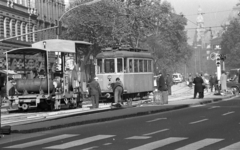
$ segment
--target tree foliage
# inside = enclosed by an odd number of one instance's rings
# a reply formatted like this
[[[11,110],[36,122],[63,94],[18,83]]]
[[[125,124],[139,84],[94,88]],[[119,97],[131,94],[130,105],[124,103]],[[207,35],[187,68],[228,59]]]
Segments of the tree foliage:
[[[238,19],[235,19],[231,21],[229,26],[225,29],[228,29],[223,33],[222,37],[221,48],[221,53],[226,55],[227,56],[226,63],[229,67],[239,67],[240,65],[239,58],[240,60],[240,23]]]
[[[179,63],[185,63],[187,59],[191,57],[191,50],[187,43],[187,39],[186,32],[184,31],[186,23],[186,19],[182,16],[175,13],[170,3],[166,2],[162,2],[159,0],[146,1],[142,0],[129,0],[124,3],[120,0],[101,0],[103,1],[90,5],[86,5],[73,10],[63,19],[65,24],[67,25],[67,31],[62,36],[62,38],[74,40],[86,40],[94,44],[94,56],[98,53],[101,47],[105,47],[115,45],[129,45],[132,47],[139,47],[148,49],[152,51],[155,57],[156,66],[160,69],[165,69],[173,71]]]

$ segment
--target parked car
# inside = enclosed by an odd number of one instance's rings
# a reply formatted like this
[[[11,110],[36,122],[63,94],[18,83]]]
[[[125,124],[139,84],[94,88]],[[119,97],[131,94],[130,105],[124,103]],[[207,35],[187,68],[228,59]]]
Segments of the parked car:
[[[175,73],[172,75],[173,81],[175,84],[183,82],[183,76],[179,73]]]

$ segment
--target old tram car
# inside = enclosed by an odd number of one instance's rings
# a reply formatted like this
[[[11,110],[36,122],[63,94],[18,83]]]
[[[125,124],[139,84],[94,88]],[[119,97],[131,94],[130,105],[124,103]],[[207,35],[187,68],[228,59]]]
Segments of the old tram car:
[[[123,84],[124,88],[123,100],[127,100],[131,101],[138,97],[142,98],[147,95],[154,90],[153,79],[154,74],[153,71],[153,58],[151,53],[146,50],[135,48],[123,47],[119,47],[114,49],[112,48],[108,48],[102,49],[101,53],[96,56],[96,68],[95,72],[102,91],[102,95],[108,97],[108,101],[113,101],[113,92],[110,86],[111,82],[115,82],[116,78],[120,78]]]
[[[7,74],[7,81],[6,94],[9,101],[13,104],[17,104],[19,109],[26,111],[31,108],[40,108],[46,110],[57,110],[63,108],[76,108],[81,101],[82,101],[81,97],[83,93],[82,87],[79,86],[81,82],[79,76],[80,76],[79,69],[77,64],[81,63],[83,51],[88,51],[91,46],[91,43],[80,41],[56,40],[48,40],[44,41],[41,41],[33,44],[32,47],[28,47],[15,49],[5,52],[6,58],[6,69],[16,72],[16,74],[11,76]],[[11,59],[16,57],[23,62],[21,65],[21,69],[15,67]],[[51,62],[49,56],[50,53],[54,54],[55,60]],[[9,64],[11,61],[11,67]]]

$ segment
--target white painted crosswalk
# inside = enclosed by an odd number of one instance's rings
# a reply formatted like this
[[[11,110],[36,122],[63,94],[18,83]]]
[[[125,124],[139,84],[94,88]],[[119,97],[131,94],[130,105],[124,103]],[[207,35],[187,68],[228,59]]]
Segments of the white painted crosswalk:
[[[61,134],[63,135],[59,135],[51,137],[44,138],[20,144],[13,145],[9,146],[1,147],[0,145],[0,149],[19,149],[32,148],[37,146],[41,149],[66,149],[77,148],[87,150],[93,149],[100,148],[102,147],[104,150],[104,146],[113,146],[118,143],[114,143],[114,139],[112,142],[111,138],[116,137],[116,135],[98,135],[87,137],[81,137],[81,135],[77,134]],[[207,147],[211,149],[211,147],[214,143],[215,145],[222,142],[226,140],[227,139],[217,138],[206,138],[191,142],[187,142],[192,140],[188,137],[169,137],[157,140],[154,140],[150,142],[146,142],[146,144],[144,141],[153,139],[153,136],[155,136],[155,134],[160,132],[161,130],[154,132],[141,136],[134,136],[126,138],[121,139],[124,140],[141,140],[140,144],[139,145],[135,145],[135,147],[130,147],[133,145],[129,145],[129,150],[152,150],[160,148],[164,148],[166,146],[176,146],[175,143],[179,146],[173,149],[178,150],[199,150],[206,147]],[[238,141],[234,143],[230,143],[229,145],[221,146],[223,147],[219,150],[240,150],[240,141]],[[86,144],[91,144],[91,147],[86,148],[80,147],[85,145]],[[94,142],[101,141],[102,140],[102,144],[98,144],[94,145]],[[105,142],[107,141],[104,141],[108,139],[110,139],[110,141]],[[110,142],[112,143],[107,143]]]

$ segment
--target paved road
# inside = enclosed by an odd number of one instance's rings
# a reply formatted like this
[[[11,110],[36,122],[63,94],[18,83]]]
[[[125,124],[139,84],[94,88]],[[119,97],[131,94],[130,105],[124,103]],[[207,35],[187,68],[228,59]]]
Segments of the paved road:
[[[0,150],[17,149],[31,150],[50,149],[89,150],[93,150],[97,149],[102,150],[151,150],[155,149],[174,150],[220,150],[240,150],[240,138],[239,134],[240,130],[240,100],[238,97],[237,99],[204,105],[198,105],[189,108],[156,114],[120,120],[75,127],[32,134],[14,134],[4,139],[0,140]]]

